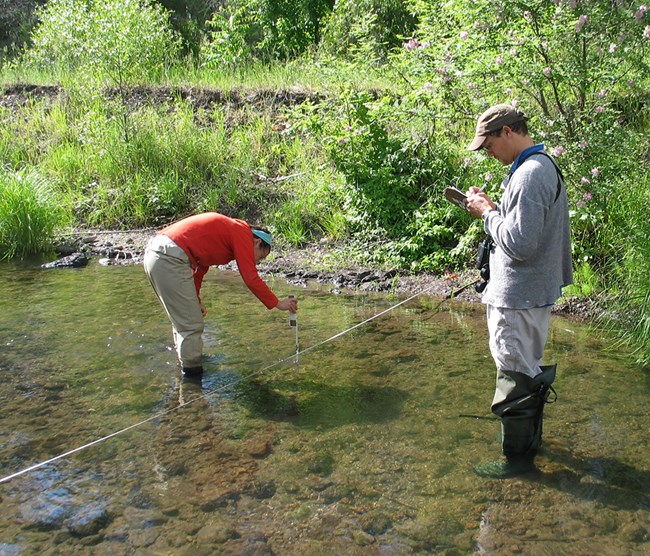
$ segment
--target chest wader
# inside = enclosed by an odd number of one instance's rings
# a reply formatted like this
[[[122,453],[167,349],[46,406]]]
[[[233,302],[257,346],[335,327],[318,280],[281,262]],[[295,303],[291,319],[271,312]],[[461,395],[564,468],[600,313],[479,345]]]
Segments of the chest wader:
[[[519,372],[509,371],[497,371],[497,380],[495,396],[491,408],[492,412],[501,418],[502,450],[506,462],[496,462],[475,468],[479,475],[495,478],[503,478],[534,470],[533,460],[542,443],[543,414],[545,404],[549,403],[549,394],[555,392],[551,385],[555,379],[556,365],[540,366],[543,371],[534,378]]]

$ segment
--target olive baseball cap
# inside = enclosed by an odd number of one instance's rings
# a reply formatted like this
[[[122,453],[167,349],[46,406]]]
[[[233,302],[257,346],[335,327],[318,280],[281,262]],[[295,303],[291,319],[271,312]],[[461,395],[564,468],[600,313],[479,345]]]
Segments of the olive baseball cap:
[[[471,151],[478,150],[483,144],[487,136],[491,133],[497,131],[506,125],[511,125],[520,121],[525,121],[528,119],[523,112],[512,106],[507,104],[498,104],[488,109],[478,118],[475,135],[473,140],[467,148]]]

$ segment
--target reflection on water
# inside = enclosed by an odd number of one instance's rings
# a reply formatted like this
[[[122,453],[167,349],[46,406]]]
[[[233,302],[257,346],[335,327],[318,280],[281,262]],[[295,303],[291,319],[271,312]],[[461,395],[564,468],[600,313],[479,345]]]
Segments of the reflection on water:
[[[472,473],[473,465],[493,459],[499,454],[499,424],[488,412],[495,382],[481,307],[452,304],[421,296],[344,335],[295,357],[296,337],[283,312],[268,311],[251,296],[236,275],[211,271],[204,286],[208,315],[205,337],[205,377],[201,383],[182,382],[170,346],[171,329],[140,267],[104,267],[94,264],[82,269],[44,271],[32,264],[0,265],[0,475],[4,477],[51,458],[57,459],[0,485],[0,554],[579,554],[650,554],[650,450],[647,401],[650,388],[648,375],[582,325],[554,318],[547,356],[558,363],[558,403],[547,408],[545,450],[538,458],[538,473],[505,481],[481,480]],[[298,320],[301,349],[313,347],[398,302],[387,296],[336,296],[316,287],[301,292],[278,282],[273,289],[302,298]]]

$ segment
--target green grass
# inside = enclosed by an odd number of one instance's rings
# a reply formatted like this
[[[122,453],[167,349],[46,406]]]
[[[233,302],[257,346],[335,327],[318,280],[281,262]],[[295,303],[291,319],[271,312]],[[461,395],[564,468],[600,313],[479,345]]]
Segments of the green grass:
[[[52,234],[69,221],[69,215],[61,204],[61,199],[48,181],[33,170],[16,172],[5,168],[0,171],[0,258],[24,257],[47,250]]]

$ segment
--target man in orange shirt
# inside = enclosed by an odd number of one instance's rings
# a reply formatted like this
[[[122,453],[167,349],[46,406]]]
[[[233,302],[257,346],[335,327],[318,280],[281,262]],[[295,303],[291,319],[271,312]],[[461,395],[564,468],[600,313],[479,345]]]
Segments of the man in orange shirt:
[[[202,375],[202,336],[206,311],[200,297],[200,290],[203,278],[211,265],[223,265],[235,259],[244,283],[267,308],[293,312],[297,312],[297,302],[295,298],[279,300],[258,275],[256,264],[268,256],[272,245],[272,237],[268,230],[250,225],[244,221],[213,212],[189,216],[163,229],[149,242],[144,254],[144,268],[153,288],[172,323],[174,342],[184,377],[197,378]]]

